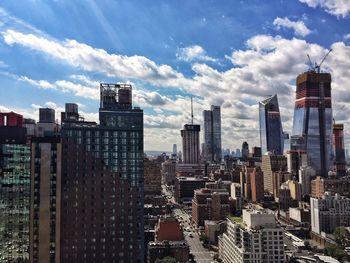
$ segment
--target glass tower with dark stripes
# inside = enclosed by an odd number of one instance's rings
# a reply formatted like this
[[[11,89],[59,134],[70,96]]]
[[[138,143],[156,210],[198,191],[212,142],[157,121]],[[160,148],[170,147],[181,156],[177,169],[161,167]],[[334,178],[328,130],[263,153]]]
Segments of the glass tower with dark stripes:
[[[319,73],[315,71],[308,71],[298,76],[296,82],[297,87],[294,113],[293,128],[293,138],[297,139],[298,143],[293,146],[299,148],[294,150],[304,150],[307,152],[309,164],[313,167],[318,175],[327,176],[332,164],[332,112],[331,89],[331,75],[328,73]]]

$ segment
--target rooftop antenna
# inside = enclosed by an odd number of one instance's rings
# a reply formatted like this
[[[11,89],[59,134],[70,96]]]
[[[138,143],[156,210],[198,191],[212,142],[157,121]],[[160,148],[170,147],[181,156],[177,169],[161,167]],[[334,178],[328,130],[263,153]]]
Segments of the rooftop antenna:
[[[316,62],[315,62],[313,67],[313,63],[311,61],[309,54],[307,54],[307,55],[309,62],[310,66],[310,70],[314,71],[318,73],[320,73],[320,70],[321,66],[327,57],[330,53],[331,52],[333,51],[331,48],[323,58],[319,64]]]
[[[193,126],[193,100],[191,95],[191,123]]]

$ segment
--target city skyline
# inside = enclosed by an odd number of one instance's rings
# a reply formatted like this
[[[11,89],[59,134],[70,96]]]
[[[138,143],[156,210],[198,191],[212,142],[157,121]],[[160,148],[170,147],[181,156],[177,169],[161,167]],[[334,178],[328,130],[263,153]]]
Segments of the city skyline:
[[[302,0],[297,1],[277,1],[273,4],[253,1],[246,5],[240,2],[202,3],[198,1],[171,3],[155,1],[151,4],[137,3],[133,1],[119,2],[106,1],[97,3],[89,0],[86,5],[64,1],[48,3],[42,1],[30,1],[20,6],[12,1],[3,1],[0,7],[0,56],[0,80],[3,95],[0,99],[0,110],[4,112],[12,110],[27,117],[37,119],[39,106],[54,108],[58,115],[63,111],[65,102],[78,103],[85,119],[98,121],[99,82],[130,83],[134,86],[133,101],[145,111],[145,150],[171,150],[174,142],[181,148],[179,132],[184,123],[190,123],[190,98],[193,94],[195,123],[203,125],[202,111],[213,105],[221,106],[222,124],[222,148],[237,149],[246,140],[251,147],[259,145],[258,103],[267,95],[278,94],[283,127],[286,132],[291,133],[292,129],[296,75],[308,70],[307,53],[313,62],[319,62],[329,49],[334,49],[324,63],[323,68],[332,74],[333,115],[338,123],[344,123],[345,149],[349,145],[348,118],[350,108],[346,84],[350,79],[347,69],[350,65],[350,36],[347,27],[350,9],[350,4],[340,5],[340,0],[329,6],[324,2]]]

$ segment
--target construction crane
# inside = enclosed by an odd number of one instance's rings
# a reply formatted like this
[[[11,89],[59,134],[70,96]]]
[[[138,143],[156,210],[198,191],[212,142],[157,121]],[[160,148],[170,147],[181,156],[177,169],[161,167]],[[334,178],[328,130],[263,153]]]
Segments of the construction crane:
[[[309,55],[308,53],[307,55],[309,62],[310,70],[314,71],[318,73],[320,73],[320,70],[321,66],[327,57],[330,53],[331,52],[333,51],[331,48],[323,58],[319,64],[316,61],[313,66],[313,64]]]

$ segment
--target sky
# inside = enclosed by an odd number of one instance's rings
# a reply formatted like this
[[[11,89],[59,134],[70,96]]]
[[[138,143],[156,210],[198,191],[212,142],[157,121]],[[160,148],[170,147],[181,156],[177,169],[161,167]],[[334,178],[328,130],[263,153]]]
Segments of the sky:
[[[308,53],[312,61],[319,63],[328,51],[333,49],[322,65],[322,70],[332,73],[332,92],[333,114],[336,121],[345,124],[345,146],[350,147],[350,35],[350,0],[215,0],[179,0],[175,1],[157,0],[95,0],[74,1],[68,0],[1,0],[0,5],[0,111],[14,111],[28,118],[38,119],[38,108],[43,107],[55,108],[57,120],[66,102],[73,102],[79,104],[79,110],[86,120],[98,121],[99,93],[99,83],[131,83],[133,87],[133,104],[144,109],[144,130],[145,150],[171,151],[175,142],[181,148],[180,128],[190,121],[190,99],[193,95],[194,121],[197,125],[203,122],[202,111],[213,105],[221,105],[222,117],[222,147],[232,149],[241,148],[242,141],[247,141],[251,147],[259,145],[258,102],[269,95],[278,94],[284,132],[290,133],[292,129],[296,76],[309,69]]]

